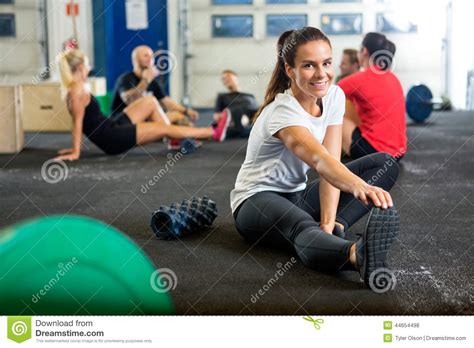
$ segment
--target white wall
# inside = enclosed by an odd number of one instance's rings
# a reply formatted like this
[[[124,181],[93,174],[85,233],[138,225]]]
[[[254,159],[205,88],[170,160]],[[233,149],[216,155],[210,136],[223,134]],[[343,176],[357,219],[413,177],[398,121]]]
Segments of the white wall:
[[[73,36],[73,30],[72,17],[66,15],[66,5],[71,1],[67,0],[47,0],[48,10],[48,26],[49,48],[50,65],[52,68],[53,76],[57,77],[55,58],[58,53],[62,50],[62,46],[65,41]],[[94,66],[93,55],[92,5],[91,0],[74,0],[79,6],[79,13],[76,18],[79,46],[85,53],[89,57],[91,66]]]
[[[196,106],[212,106],[217,93],[223,90],[219,77],[222,70],[228,68],[236,70],[240,75],[243,89],[255,94],[259,101],[263,100],[264,92],[274,65],[276,38],[265,38],[265,15],[272,13],[302,13],[308,15],[308,24],[319,28],[321,12],[363,12],[364,33],[375,29],[375,12],[391,9],[390,5],[380,4],[375,0],[365,0],[361,3],[349,4],[321,4],[319,0],[309,0],[308,5],[266,5],[264,0],[255,0],[252,6],[211,6],[211,0],[189,0],[191,9],[189,20],[191,32],[191,50],[195,57],[191,61],[192,102]],[[444,83],[444,61],[441,41],[445,34],[445,13],[447,0],[395,0],[392,6],[415,18],[419,29],[417,34],[395,34],[387,35],[398,45],[394,69],[406,91],[413,83],[424,82],[431,88],[435,96],[441,95],[447,86],[454,104],[458,108],[465,108],[467,70],[474,69],[474,45],[468,45],[474,4],[473,0],[453,0],[453,23],[451,61],[448,85]],[[38,39],[40,35],[41,21],[36,0],[16,0],[13,5],[0,5],[0,13],[16,13],[16,38],[0,38],[0,82],[32,82],[47,64],[43,60]],[[211,38],[211,14],[254,14],[254,38],[216,39]],[[70,0],[48,0],[49,56],[54,75],[54,58],[64,40],[72,35],[71,19],[65,15],[65,4]],[[93,46],[91,0],[75,0],[81,4],[78,24],[81,46],[92,59]],[[179,43],[178,27],[179,11],[177,0],[168,0],[168,33],[169,49],[181,63],[182,55]],[[363,36],[331,36],[336,67],[339,62],[342,50],[347,47],[359,48]],[[171,96],[180,101],[182,97],[182,64],[178,63],[171,75],[170,87]]]
[[[0,38],[0,82],[10,82],[23,81],[31,82],[32,77],[39,72],[42,61],[40,45],[38,43],[38,38],[40,31],[40,21],[38,13],[38,7],[36,1],[26,0],[16,0],[13,5],[0,5],[0,13],[14,13],[16,24],[16,37],[12,38]]]
[[[379,11],[398,9],[415,18],[418,24],[418,34],[392,34],[387,36],[397,45],[396,61],[394,69],[401,81],[405,91],[415,82],[423,82],[431,88],[436,97],[443,91],[443,77],[442,40],[445,29],[445,0],[395,0],[395,5],[381,4],[374,0],[365,0],[361,3],[322,4],[319,0],[310,0],[304,5],[266,5],[264,0],[254,0],[254,5],[212,6],[210,0],[190,0],[191,8],[189,23],[192,33],[191,50],[195,57],[191,60],[192,82],[192,92],[191,99],[194,106],[212,106],[217,93],[223,90],[220,80],[220,72],[224,69],[229,68],[239,72],[242,89],[255,94],[259,101],[263,100],[264,92],[272,71],[276,54],[276,38],[265,38],[266,14],[283,14],[290,13],[307,14],[309,26],[320,27],[320,14],[324,12],[333,13],[342,13],[361,12],[364,18],[363,27],[364,32],[375,31],[375,14]],[[254,38],[212,39],[211,34],[211,18],[212,14],[254,14]],[[363,36],[346,36],[331,36],[335,65],[338,66],[343,49],[348,47],[359,48]],[[173,73],[178,79],[172,78],[172,96],[179,99],[182,87],[179,80],[182,76]],[[170,27],[175,28],[178,18],[169,17]],[[173,46],[170,38],[170,50],[180,51],[178,45]],[[168,1],[169,7],[176,6],[176,1]]]
[[[179,0],[168,0],[167,4],[168,44],[168,49],[173,56],[176,57],[177,63],[170,73],[169,87],[170,89],[170,96],[177,101],[181,101],[183,96],[182,65],[183,56],[180,48],[179,25]]]
[[[0,13],[15,13],[16,21],[16,38],[0,38],[0,82],[36,82],[40,79],[40,75],[46,67],[50,68],[53,76],[57,75],[56,71],[55,56],[61,51],[63,42],[73,34],[71,17],[66,16],[65,8],[69,0],[47,0],[47,18],[41,16],[39,12],[39,0],[15,0],[14,5],[0,5]],[[93,45],[91,0],[75,0],[79,5],[79,15],[77,19],[80,46],[90,58],[93,65]],[[41,36],[42,26],[46,23],[48,28],[49,61],[45,63],[39,42]]]
[[[471,0],[454,0],[452,3],[452,30],[450,40],[452,58],[450,62],[448,86],[449,93],[454,106],[458,108],[466,108],[467,74],[469,70],[474,70],[474,48],[472,34],[473,34],[472,25],[474,10],[474,2]]]

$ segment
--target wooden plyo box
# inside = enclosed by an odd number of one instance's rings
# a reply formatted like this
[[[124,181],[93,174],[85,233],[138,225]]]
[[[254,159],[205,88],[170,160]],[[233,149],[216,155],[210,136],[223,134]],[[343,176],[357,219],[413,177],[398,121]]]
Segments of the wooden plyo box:
[[[19,109],[19,94],[18,87],[14,85],[0,85],[0,153],[3,154],[16,153],[22,150],[24,143],[24,134]]]
[[[72,128],[72,118],[68,112],[66,103],[61,97],[60,83],[54,82],[43,82],[38,84],[22,84],[19,86],[20,106],[20,110],[24,131],[33,132],[69,132]]]

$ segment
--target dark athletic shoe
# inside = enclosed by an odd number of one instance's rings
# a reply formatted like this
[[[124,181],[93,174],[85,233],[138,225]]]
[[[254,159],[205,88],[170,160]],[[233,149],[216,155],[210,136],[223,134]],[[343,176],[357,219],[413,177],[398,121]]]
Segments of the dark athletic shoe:
[[[180,149],[181,153],[185,154],[191,154],[197,152],[200,147],[202,146],[202,142],[198,140],[189,138],[187,138],[182,140]]]
[[[365,230],[361,238],[356,242],[357,260],[358,269],[362,279],[366,285],[376,292],[386,292],[376,290],[388,285],[385,283],[389,282],[388,286],[391,287],[391,282],[394,287],[395,278],[393,274],[387,267],[386,259],[388,250],[399,232],[399,218],[397,210],[394,208],[385,209],[373,208],[369,215]]]

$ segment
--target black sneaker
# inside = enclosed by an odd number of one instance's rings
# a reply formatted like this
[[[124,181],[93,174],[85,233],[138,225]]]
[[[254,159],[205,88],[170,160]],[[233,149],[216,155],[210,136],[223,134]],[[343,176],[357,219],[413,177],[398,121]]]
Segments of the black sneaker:
[[[388,286],[393,288],[395,281],[394,276],[387,267],[386,259],[388,250],[399,232],[399,218],[397,210],[394,208],[387,209],[373,208],[369,215],[365,230],[361,238],[356,242],[357,262],[357,267],[361,277],[366,285],[376,292],[383,292],[375,290],[383,286]],[[379,272],[382,280],[377,279]],[[392,284],[386,284],[391,281]]]

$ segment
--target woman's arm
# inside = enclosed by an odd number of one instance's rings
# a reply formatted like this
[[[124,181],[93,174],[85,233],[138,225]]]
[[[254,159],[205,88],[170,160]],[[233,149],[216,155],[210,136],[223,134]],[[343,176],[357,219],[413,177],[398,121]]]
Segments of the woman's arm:
[[[67,149],[59,151],[60,156],[58,156],[54,159],[61,160],[68,160],[70,161],[79,159],[81,151],[82,135],[83,122],[85,110],[86,105],[85,104],[83,91],[72,88],[70,92],[70,112],[72,116],[73,120],[72,139],[72,149]]]
[[[375,206],[385,208],[393,206],[391,197],[389,193],[382,189],[368,184],[348,170],[340,161],[331,156],[324,146],[316,140],[309,130],[301,126],[291,126],[282,129],[275,134],[295,155],[314,169],[330,184],[342,191],[350,193],[365,204],[369,204],[369,200],[373,202]]]
[[[321,209],[320,224],[321,229],[328,233],[332,233],[335,223],[335,221],[340,194],[340,190],[331,185],[328,181],[321,177],[320,180],[319,192]],[[340,162],[341,153],[342,133],[342,125],[332,125],[327,128],[323,144],[331,156]]]

